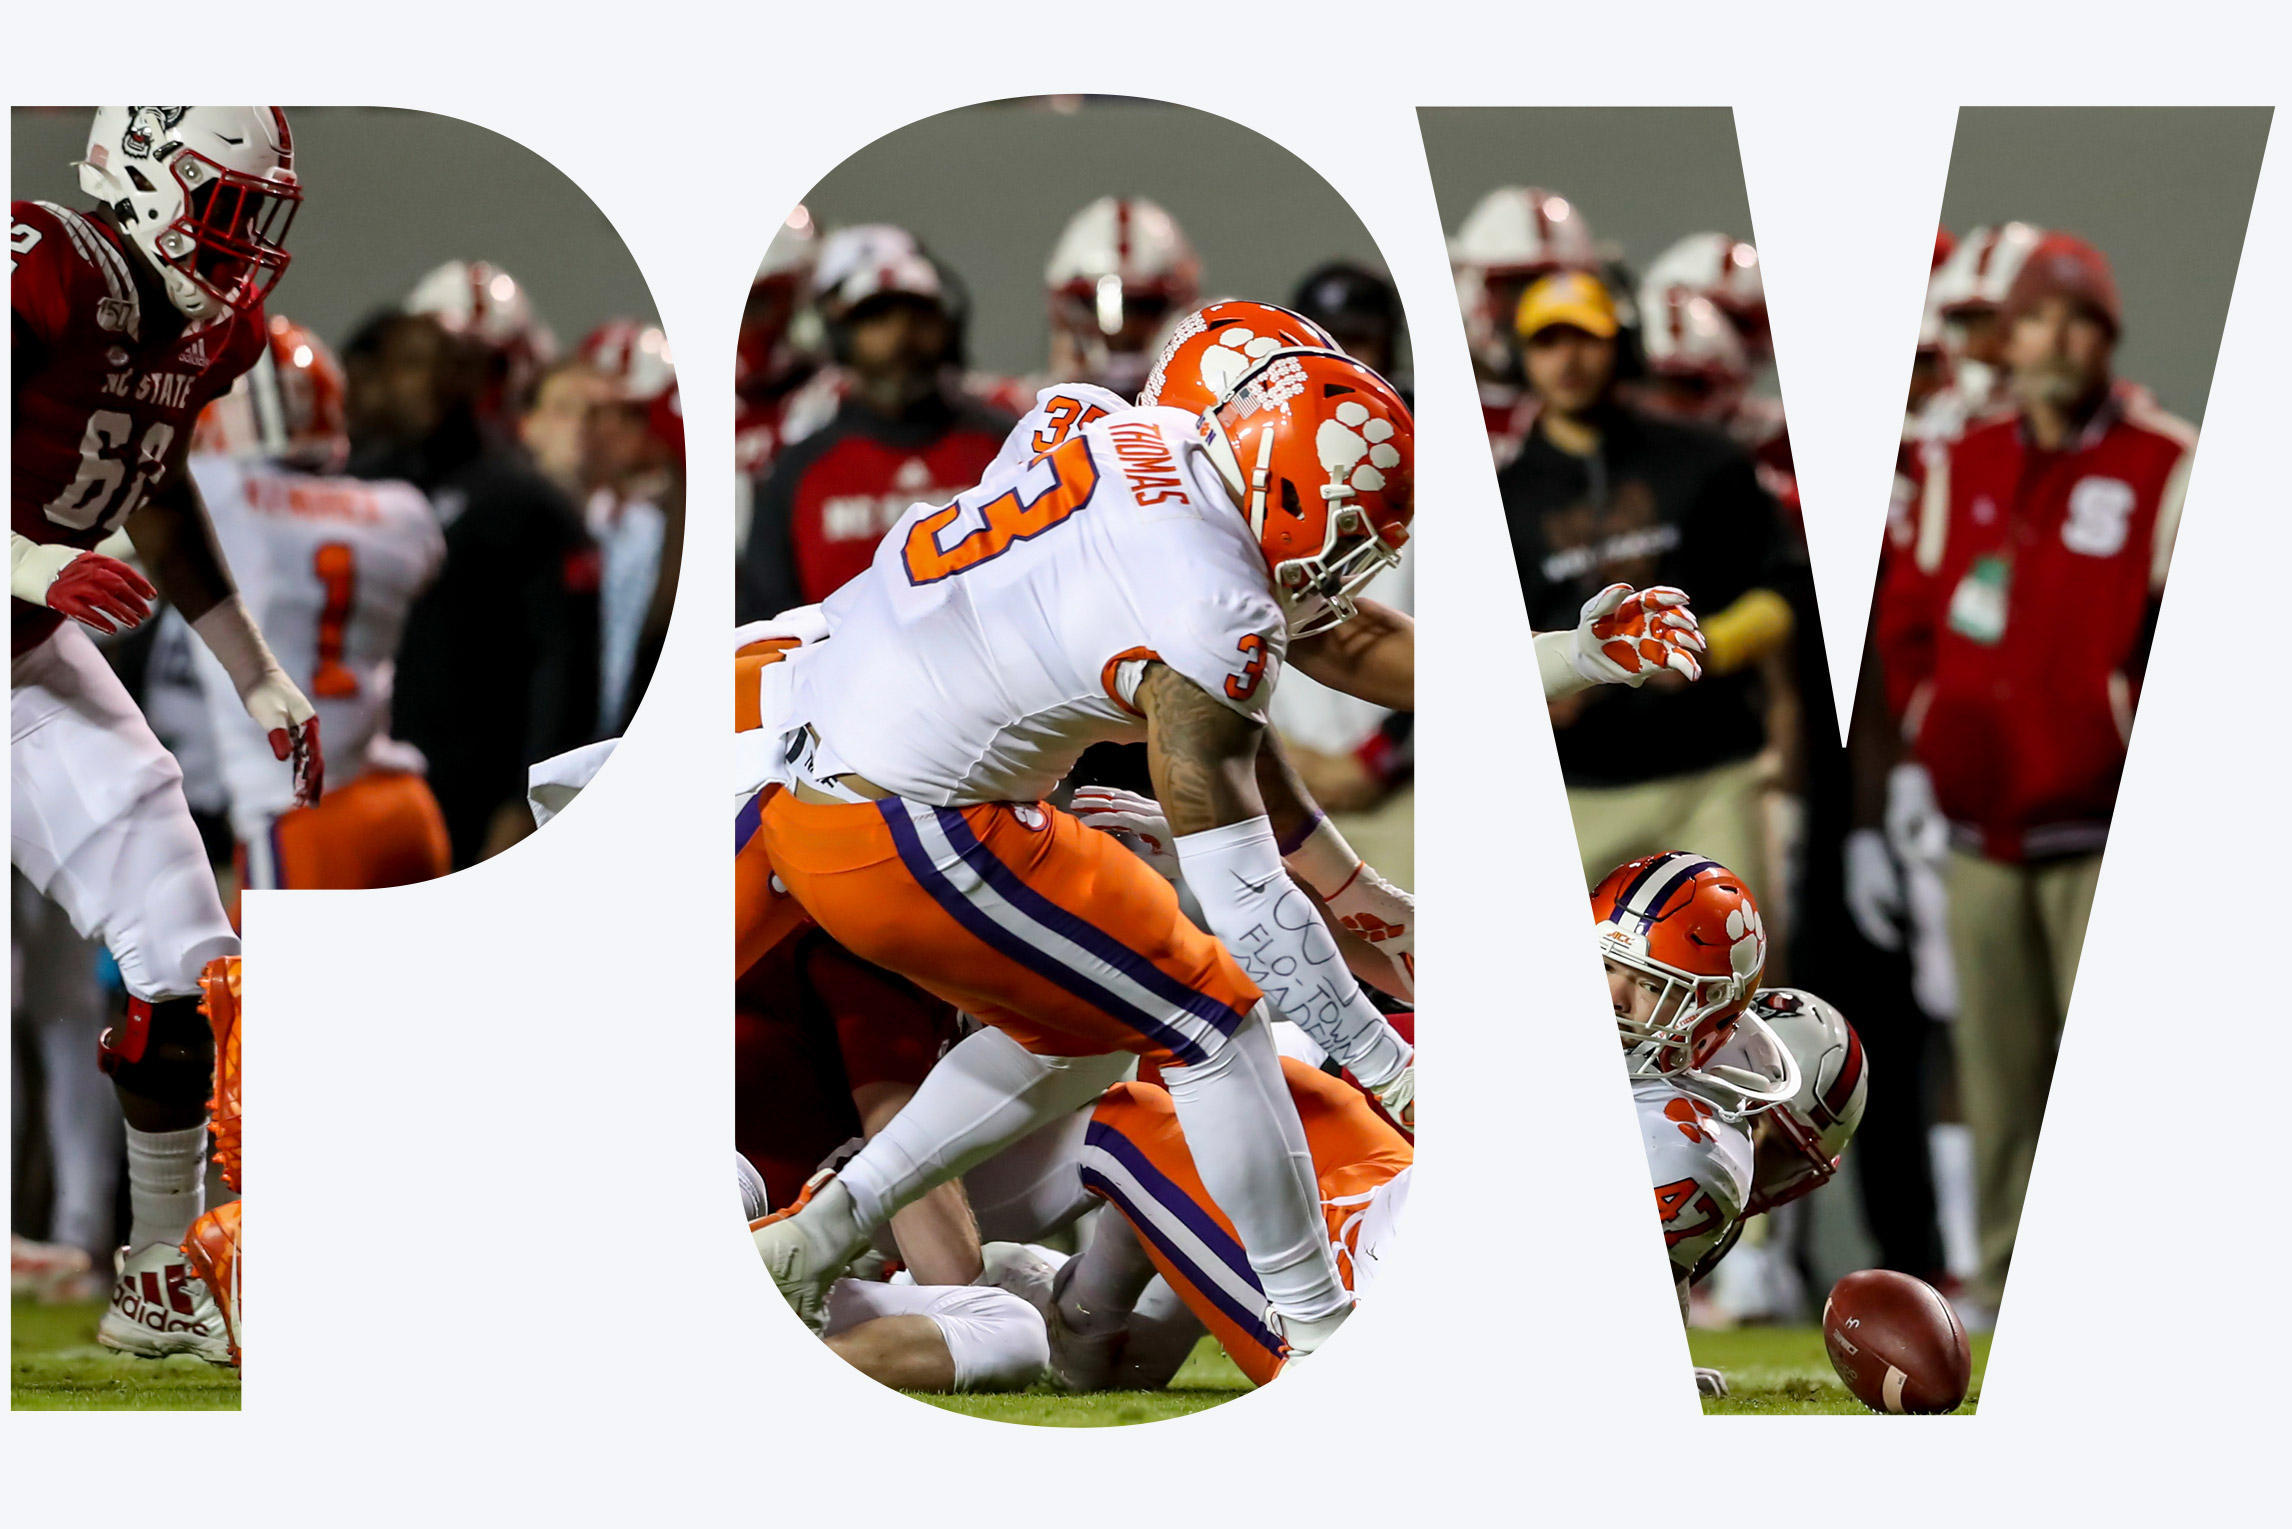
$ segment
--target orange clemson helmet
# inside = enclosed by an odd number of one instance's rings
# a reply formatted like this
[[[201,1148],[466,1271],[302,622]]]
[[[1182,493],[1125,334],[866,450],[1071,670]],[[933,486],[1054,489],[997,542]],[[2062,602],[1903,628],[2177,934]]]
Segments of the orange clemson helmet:
[[[1259,361],[1282,349],[1322,349],[1343,352],[1328,332],[1310,318],[1274,305],[1240,300],[1216,301],[1180,320],[1171,331],[1137,400],[1139,407],[1172,406],[1195,415],[1218,404],[1242,374]]]
[[[195,424],[192,451],[277,459],[311,471],[338,472],[348,455],[345,372],[332,351],[312,330],[282,315],[269,315],[266,353],[223,395],[202,411]]]
[[[1330,630],[1358,613],[1354,598],[1378,573],[1397,563],[1413,516],[1413,420],[1406,403],[1386,380],[1358,361],[1328,350],[1275,351],[1240,376],[1224,399],[1202,415],[1202,436],[1260,545],[1293,638]]]
[[[1604,959],[1655,982],[1656,1003],[1644,1019],[1618,1014],[1617,1024],[1633,1078],[1699,1076],[1741,1023],[1764,1032],[1763,1022],[1746,1012],[1765,966],[1766,944],[1762,920],[1749,889],[1720,863],[1688,852],[1670,851],[1636,859],[1613,870],[1591,893],[1597,940]],[[1743,1115],[1790,1098],[1798,1089],[1797,1067],[1785,1064],[1782,1078],[1759,1078],[1731,1068],[1720,1081]],[[1789,1055],[1777,1041],[1769,1049]]]

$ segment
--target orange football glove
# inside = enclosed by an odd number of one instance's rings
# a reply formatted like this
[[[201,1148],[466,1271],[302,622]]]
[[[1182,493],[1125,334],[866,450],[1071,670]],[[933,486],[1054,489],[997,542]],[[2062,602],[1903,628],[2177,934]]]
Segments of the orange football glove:
[[[1664,585],[1638,591],[1620,583],[1606,587],[1583,606],[1576,636],[1575,668],[1593,683],[1622,683],[1636,688],[1656,672],[1668,669],[1692,681],[1701,677],[1705,641],[1683,591]]]

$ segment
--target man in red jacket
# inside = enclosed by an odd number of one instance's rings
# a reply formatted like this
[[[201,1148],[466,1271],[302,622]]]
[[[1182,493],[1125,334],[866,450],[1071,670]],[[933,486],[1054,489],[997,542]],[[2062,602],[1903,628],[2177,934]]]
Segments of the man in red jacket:
[[[2145,390],[2112,379],[2111,360],[2121,325],[2119,298],[2106,258],[2079,238],[2052,233],[2032,251],[2001,308],[2012,407],[1970,427],[1928,476],[1909,547],[1891,560],[1876,622],[1891,702],[1951,829],[1949,930],[1961,991],[1956,1033],[1962,1102],[1974,1139],[1982,1267],[1969,1295],[1992,1309],[2002,1291],[2188,476],[2196,430],[2159,409]]]

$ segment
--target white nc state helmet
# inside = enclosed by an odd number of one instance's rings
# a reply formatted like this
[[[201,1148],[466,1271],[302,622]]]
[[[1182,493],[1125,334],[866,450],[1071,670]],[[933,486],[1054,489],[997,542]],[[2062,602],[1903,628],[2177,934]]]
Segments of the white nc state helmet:
[[[1512,367],[1513,308],[1523,285],[1536,278],[1563,269],[1597,270],[1601,258],[1587,219],[1569,199],[1545,188],[1504,186],[1482,196],[1448,243],[1469,344],[1482,369],[1500,376]]]
[[[1648,371],[1654,376],[1701,384],[1707,389],[1704,406],[1693,411],[1698,418],[1723,419],[1731,412],[1750,381],[1750,366],[1745,344],[1737,329],[1710,299],[1681,287],[1657,288],[1652,285],[1642,289],[1640,311],[1642,339]]]
[[[2044,235],[2043,229],[2017,220],[2002,225],[1976,227],[1957,246],[1930,278],[1929,305],[1944,322],[1968,310],[2000,307],[2024,263]]]
[[[1564,268],[1593,269],[1599,264],[1599,254],[1587,220],[1570,200],[1544,188],[1504,186],[1489,192],[1473,207],[1450,242],[1453,262],[1476,267],[1491,277],[1537,275]]]
[[[153,265],[173,305],[188,318],[204,319],[257,307],[289,265],[285,236],[302,196],[292,165],[291,133],[280,107],[119,106],[97,108],[79,175],[82,191],[112,211],[122,231]]]
[[[535,364],[544,365],[555,359],[557,346],[554,334],[536,312],[524,285],[504,270],[488,262],[455,259],[436,267],[417,284],[403,305],[408,313],[430,316],[451,333],[468,336],[498,351],[528,353]]]
[[[1762,274],[1757,253],[1753,245],[1716,231],[1688,235],[1668,248],[1650,265],[1642,281],[1643,306],[1655,306],[1645,298],[1675,289],[1706,298],[1739,329],[1747,344],[1756,345],[1767,334],[1768,324]]]
[[[1775,988],[1758,991],[1751,1008],[1795,1060],[1801,1085],[1793,1097],[1771,1110],[1770,1121],[1798,1150],[1779,1166],[1763,1153],[1745,1214],[1770,1210],[1812,1191],[1829,1180],[1862,1119],[1867,1099],[1868,1067],[1859,1036],[1834,1006],[1802,988]]]
[[[1199,295],[1199,259],[1183,231],[1167,211],[1146,198],[1106,196],[1088,204],[1068,222],[1053,249],[1045,270],[1052,329],[1068,339],[1090,379],[1128,397],[1144,386],[1155,354],[1154,341],[1174,313],[1194,305]]]

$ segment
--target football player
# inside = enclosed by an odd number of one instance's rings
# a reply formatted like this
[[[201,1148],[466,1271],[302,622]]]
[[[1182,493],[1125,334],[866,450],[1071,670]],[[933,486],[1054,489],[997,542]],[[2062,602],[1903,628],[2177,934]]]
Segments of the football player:
[[[28,879],[112,950],[129,994],[128,1016],[100,1048],[127,1120],[132,1228],[98,1341],[141,1356],[185,1352],[226,1364],[233,1352],[221,1316],[180,1247],[201,1213],[214,1038],[198,1007],[202,977],[239,951],[181,790],[180,773],[82,627],[106,634],[142,623],[163,591],[217,660],[278,762],[290,762],[295,802],[319,801],[324,769],[315,710],[274,657],[224,563],[185,460],[197,414],[265,351],[264,298],[289,263],[284,234],[301,199],[286,116],[276,107],[101,107],[78,173],[93,206],[81,212],[48,202],[12,202],[12,860]],[[152,580],[96,548],[123,527]]]
[[[1061,233],[1046,267],[1051,337],[1049,367],[1052,378],[1083,380],[1129,399],[1141,392],[1154,359],[1154,341],[1172,317],[1197,301],[1200,263],[1184,232],[1166,210],[1146,198],[1108,196],[1097,199],[1073,216]]]
[[[323,340],[284,316],[272,315],[266,350],[226,396],[203,412],[189,467],[249,609],[274,640],[281,667],[313,703],[335,754],[334,779],[323,803],[297,808],[259,733],[239,712],[228,677],[211,657],[199,664],[229,803],[240,887],[357,889],[403,885],[448,874],[452,855],[444,818],[425,778],[420,752],[387,736],[395,655],[408,609],[435,576],[445,552],[442,532],[428,498],[407,482],[340,476],[347,453],[342,370]]]
[[[1012,480],[909,511],[884,540],[871,567],[827,603],[832,636],[786,659],[763,754],[773,771],[755,837],[778,884],[840,943],[988,1021],[935,1068],[913,1102],[801,1211],[757,1232],[758,1247],[792,1305],[816,1321],[826,1280],[898,1205],[1100,1092],[1141,1054],[1158,1060],[1216,1202],[1231,1216],[1281,1337],[1299,1354],[1316,1348],[1352,1306],[1320,1229],[1297,1112],[1280,1083],[1268,1022],[1276,1010],[1297,1022],[1401,1115],[1414,1097],[1410,1051],[1324,945],[1312,949],[1282,903],[1297,897],[1278,845],[1313,826],[1280,772],[1258,768],[1264,706],[1288,644],[1351,619],[1355,591],[1396,556],[1413,510],[1410,415],[1382,377],[1330,351],[1277,350],[1243,372],[1223,404],[1198,416],[1159,407],[1111,413],[1028,465]],[[1217,939],[1186,921],[1169,886],[1112,842],[1042,801],[1092,742],[1143,739],[1180,855]]]

